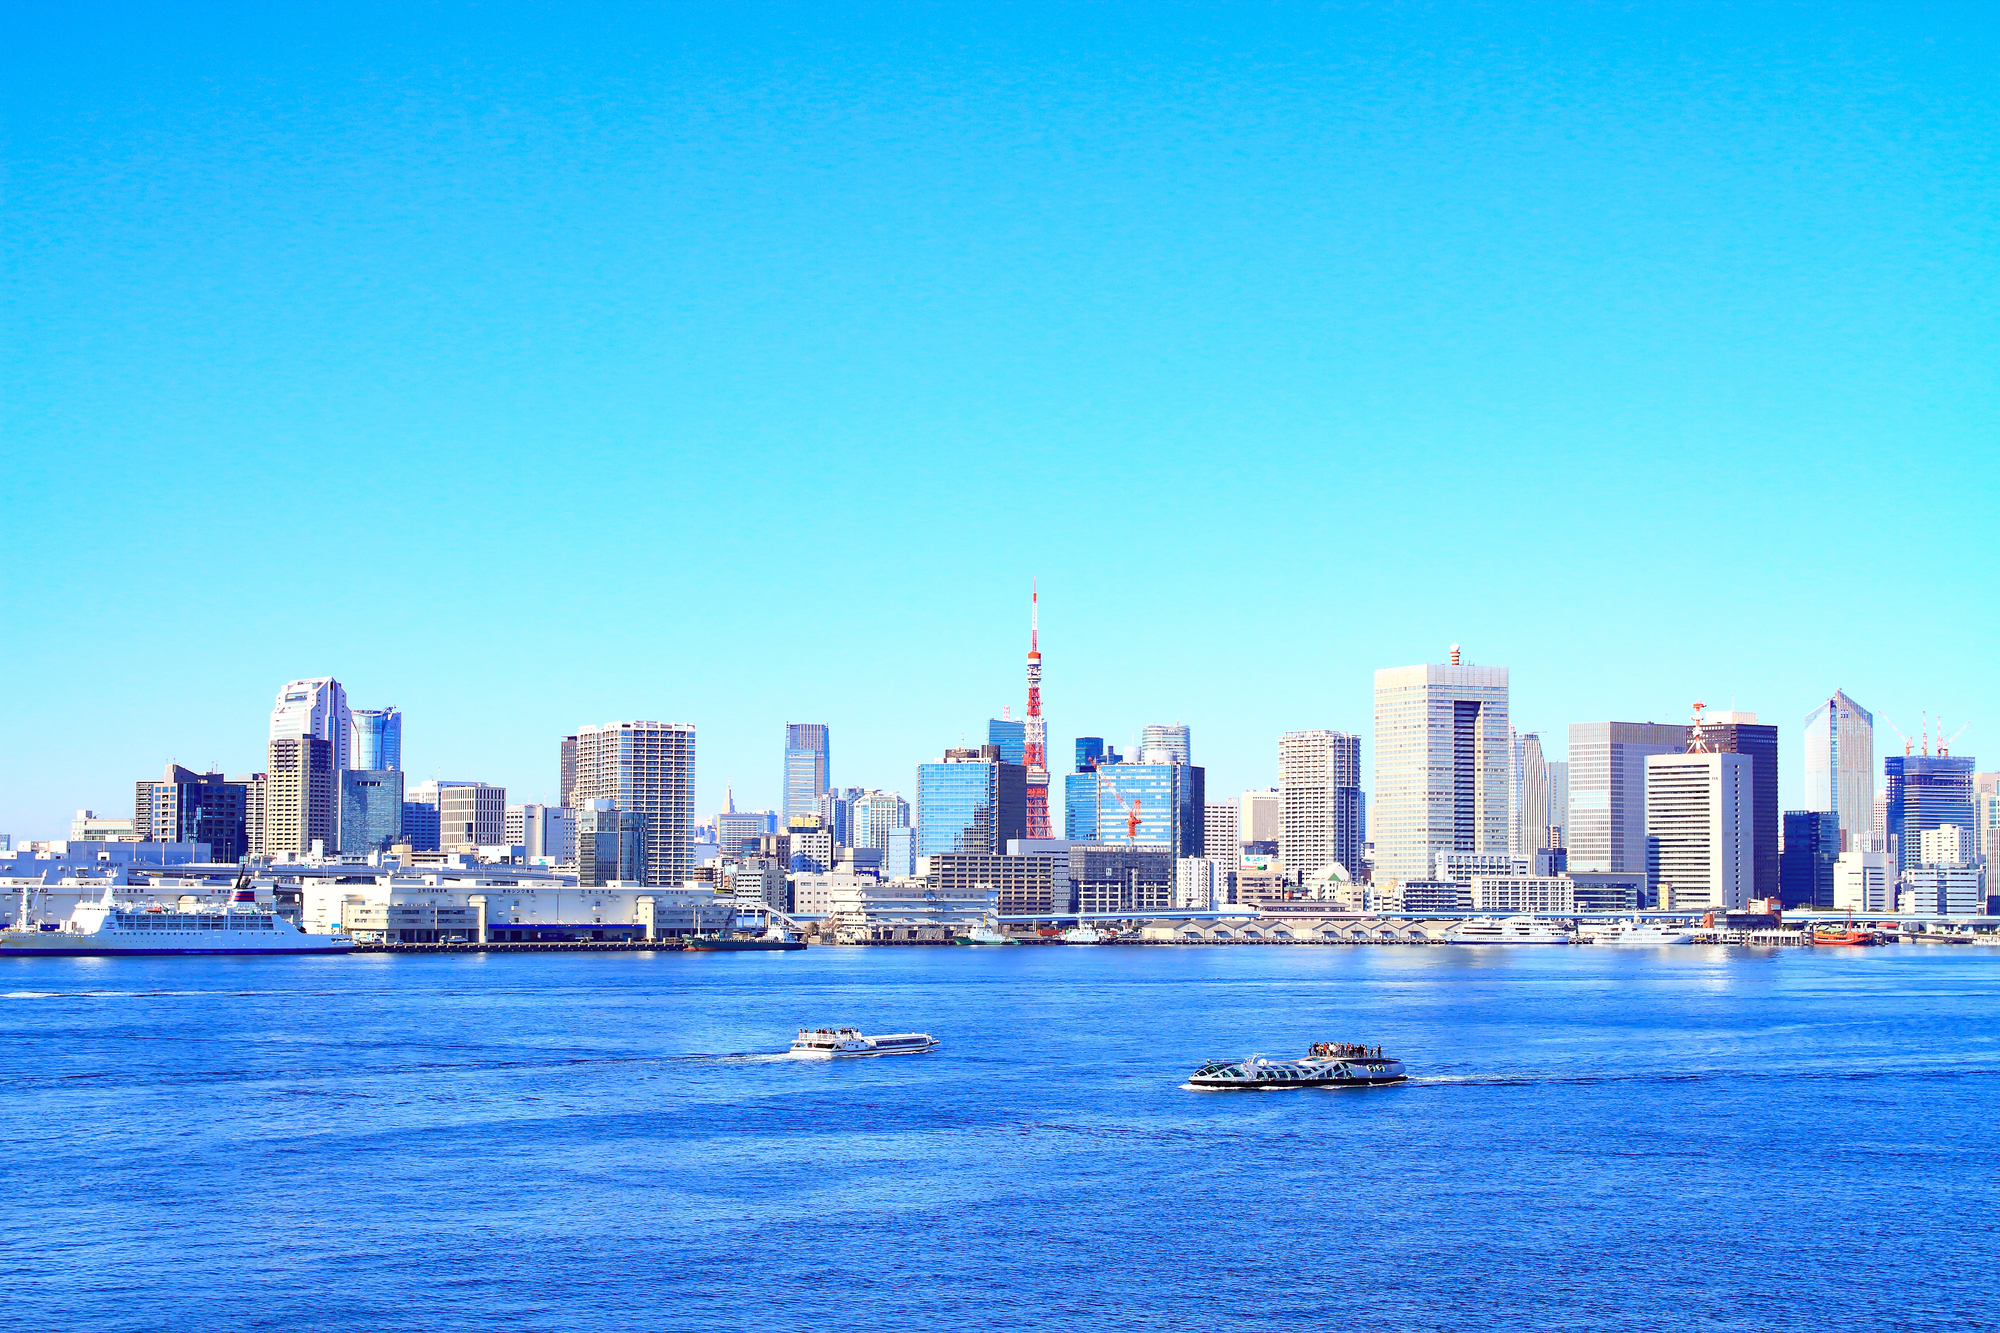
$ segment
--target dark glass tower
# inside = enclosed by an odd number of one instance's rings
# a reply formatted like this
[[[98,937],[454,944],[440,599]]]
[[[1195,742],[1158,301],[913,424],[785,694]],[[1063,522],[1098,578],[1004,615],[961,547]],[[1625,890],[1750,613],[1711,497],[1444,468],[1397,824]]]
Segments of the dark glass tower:
[[[1976,830],[1973,793],[1974,758],[1957,756],[1892,755],[1883,759],[1887,791],[1887,828],[1899,869],[1916,869],[1921,863],[1920,835],[1924,831],[1955,823],[1971,833]]]
[[[1784,908],[1833,908],[1833,870],[1840,851],[1839,815],[1837,811],[1785,811],[1783,815],[1784,846],[1779,859],[1779,895]]]

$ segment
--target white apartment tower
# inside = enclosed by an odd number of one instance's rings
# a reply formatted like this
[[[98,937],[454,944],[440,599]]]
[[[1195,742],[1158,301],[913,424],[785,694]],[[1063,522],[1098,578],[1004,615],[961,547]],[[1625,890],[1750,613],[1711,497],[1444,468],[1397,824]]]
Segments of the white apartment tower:
[[[611,799],[618,809],[644,817],[644,884],[679,885],[691,874],[696,731],[693,724],[632,721],[582,728],[577,733],[574,799],[579,805],[591,799]]]
[[[1875,774],[1872,713],[1838,690],[1806,719],[1803,749],[1806,787],[1805,809],[1836,812],[1842,850],[1864,850],[1870,847],[1869,835],[1885,831],[1875,821]]]
[[[1448,663],[1382,669],[1375,672],[1375,774],[1370,825],[1377,878],[1427,879],[1438,850],[1505,852],[1510,844],[1508,669],[1462,664],[1455,644]]]
[[[1287,869],[1302,876],[1337,863],[1356,879],[1361,878],[1361,821],[1359,775],[1360,737],[1329,729],[1284,732],[1279,744],[1279,779],[1282,816],[1279,837],[1279,856]]]
[[[1238,827],[1239,841],[1243,846],[1266,845],[1275,854],[1277,844],[1281,841],[1283,822],[1283,800],[1281,792],[1271,789],[1257,791],[1246,791],[1241,795]]]
[[[1241,840],[1239,830],[1240,808],[1235,801],[1205,802],[1202,847],[1202,856],[1230,871],[1241,866]]]
[[[1742,910],[1748,906],[1753,887],[1751,759],[1739,754],[1706,752],[1650,755],[1645,760],[1645,823],[1648,886],[1659,909],[1706,909]]]
[[[336,772],[351,768],[351,735],[353,721],[344,687],[333,677],[290,681],[279,691],[271,717],[269,739],[273,741],[311,736],[331,743],[333,767]]]

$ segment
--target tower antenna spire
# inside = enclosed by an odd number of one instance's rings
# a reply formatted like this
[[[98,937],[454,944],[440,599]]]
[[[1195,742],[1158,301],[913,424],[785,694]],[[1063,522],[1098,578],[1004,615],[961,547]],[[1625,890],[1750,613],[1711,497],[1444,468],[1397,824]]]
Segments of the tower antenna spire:
[[[1028,691],[1024,733],[1024,762],[1026,769],[1026,833],[1030,839],[1053,837],[1048,805],[1049,775],[1046,760],[1046,733],[1041,704],[1041,655],[1039,651],[1039,594],[1037,578],[1031,584],[1031,637],[1026,666]]]

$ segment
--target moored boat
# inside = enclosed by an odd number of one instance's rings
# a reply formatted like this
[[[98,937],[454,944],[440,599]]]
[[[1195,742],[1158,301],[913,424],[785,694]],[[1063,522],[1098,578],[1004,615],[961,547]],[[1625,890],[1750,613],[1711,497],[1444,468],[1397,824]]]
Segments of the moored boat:
[[[0,929],[0,956],[49,956],[319,954],[349,953],[355,945],[345,933],[312,934],[255,901],[255,893],[240,879],[227,904],[189,908],[114,901],[114,886],[107,885],[100,899],[79,903],[63,923],[31,921],[25,889],[19,915],[10,928]]]
[[[1503,918],[1484,917],[1467,920],[1447,932],[1445,938],[1448,943],[1463,944],[1510,944],[1570,945],[1576,942],[1575,936],[1564,924],[1525,915],[1517,915]]]
[[[864,1057],[926,1052],[938,1046],[937,1038],[925,1033],[909,1033],[872,1036],[865,1035],[855,1028],[800,1029],[790,1049],[793,1053]]]
[[[1669,923],[1628,920],[1582,932],[1583,936],[1588,942],[1616,947],[1652,947],[1687,944],[1693,941],[1694,933],[1691,928]]]
[[[1187,1083],[1196,1088],[1234,1090],[1311,1087],[1347,1088],[1386,1085],[1406,1081],[1407,1075],[1402,1061],[1383,1055],[1381,1048],[1339,1043],[1315,1043],[1306,1057],[1272,1060],[1256,1054],[1237,1060],[1209,1060],[1190,1076]]]
[[[806,941],[789,939],[778,935],[752,936],[703,935],[683,936],[682,945],[687,950],[704,952],[725,951],[796,951],[808,948]]]
[[[984,946],[1003,946],[1018,945],[1019,941],[990,927],[982,925],[971,929],[966,935],[953,937],[952,941],[953,945]]]

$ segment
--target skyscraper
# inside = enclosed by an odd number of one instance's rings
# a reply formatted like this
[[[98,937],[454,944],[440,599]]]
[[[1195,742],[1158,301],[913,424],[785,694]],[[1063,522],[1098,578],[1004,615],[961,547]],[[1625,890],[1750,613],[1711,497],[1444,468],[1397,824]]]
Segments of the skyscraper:
[[[1152,763],[1128,762],[1115,765],[1100,764],[1095,775],[1098,795],[1097,832],[1099,842],[1165,849],[1177,857],[1199,857],[1204,846],[1205,772],[1200,767],[1177,762]]]
[[[1002,717],[988,720],[987,727],[986,744],[997,747],[1003,760],[1010,763],[1025,763],[1026,731],[1026,721]]]
[[[1921,866],[1921,833],[1950,824],[1965,828],[1969,838],[1977,827],[1973,799],[1973,774],[1977,763],[1970,757],[1904,754],[1885,757],[1887,831],[1894,866],[1901,871]]]
[[[381,709],[351,711],[352,724],[351,767],[364,770],[397,770],[401,768],[402,717],[399,709],[392,706]]]
[[[176,764],[167,764],[162,781],[141,781],[135,784],[133,835],[139,841],[208,843],[213,861],[235,863],[248,854],[247,791],[243,783],[226,781],[221,773],[196,773]]]
[[[273,741],[309,736],[329,742],[333,770],[351,767],[352,719],[344,687],[332,677],[289,681],[278,693],[271,719],[269,738]]]
[[[1838,689],[1806,718],[1803,748],[1807,809],[1834,811],[1837,815],[1843,850],[1865,850],[1869,835],[1879,832],[1874,823],[1873,715]]]
[[[1288,871],[1303,875],[1337,863],[1357,879],[1362,875],[1362,841],[1359,780],[1360,736],[1326,729],[1285,732],[1280,738],[1278,764],[1281,810],[1279,855]]]
[[[577,736],[571,735],[563,738],[560,745],[559,794],[559,804],[568,807],[574,807],[573,799],[576,777]]]
[[[265,854],[273,856],[310,854],[316,841],[324,852],[337,849],[337,772],[332,741],[310,734],[270,740],[266,800]],[[347,733],[344,724],[338,733],[344,739]]]
[[[1160,762],[1155,756],[1165,754],[1172,763],[1191,764],[1191,737],[1189,727],[1178,722],[1173,724],[1148,724],[1142,728],[1139,759],[1143,762]]]
[[[386,850],[403,837],[404,774],[396,768],[345,769],[338,775],[340,792],[338,829],[339,851],[344,854],[364,854]]]
[[[1538,734],[1534,732],[1516,732],[1510,738],[1509,850],[1512,855],[1528,856],[1549,845],[1548,773]]]
[[[1204,814],[1202,858],[1212,861],[1219,869],[1232,872],[1241,866],[1240,807],[1236,801],[1224,800],[1207,804]]]
[[[1688,729],[1683,725],[1647,723],[1596,722],[1571,724],[1569,732],[1569,825],[1565,831],[1569,870],[1594,873],[1643,873],[1647,866],[1645,821],[1646,759],[1652,755],[1685,752]]]
[[[1074,744],[1075,765],[1073,770],[1079,773],[1093,771],[1100,761],[1104,760],[1107,752],[1103,739],[1099,737],[1077,737]],[[1111,762],[1116,762],[1114,751]]]
[[[1509,726],[1507,668],[1464,664],[1454,644],[1449,663],[1382,669],[1375,672],[1375,777],[1372,818],[1376,873],[1401,879],[1428,879],[1438,850],[1505,851],[1508,845]]]
[[[783,782],[783,815],[787,826],[795,815],[818,814],[820,797],[827,791],[829,784],[829,733],[825,724],[787,724]]]
[[[1840,853],[1838,817],[1834,811],[1785,811],[1783,815],[1783,846],[1780,858],[1780,899],[1784,908],[1834,908],[1833,870]]]
[[[889,844],[889,834],[896,829],[910,826],[910,806],[897,792],[869,788],[852,803],[853,840],[850,845],[859,848],[886,850]]]
[[[1568,761],[1548,761],[1544,764],[1548,775],[1549,839],[1551,847],[1567,847],[1570,818],[1570,766]]]
[[[1064,837],[1070,841],[1098,842],[1098,786],[1096,778],[1096,764],[1090,768],[1065,775],[1064,805],[1065,809]]]
[[[578,729],[576,800],[613,799],[618,809],[643,818],[645,859],[642,881],[650,885],[680,885],[692,872],[693,803],[696,774],[696,729],[692,724],[634,720]],[[806,810],[816,810],[817,792]]]
[[[611,798],[582,799],[577,813],[575,861],[579,886],[596,887],[616,881],[652,883],[660,882],[647,878],[646,818],[638,813],[619,809]]]
[[[1260,791],[1246,791],[1240,796],[1239,835],[1245,854],[1272,857],[1278,856],[1283,832],[1283,796],[1280,790],[1269,789]]]
[[[1706,908],[1743,910],[1751,897],[1753,836],[1750,822],[1753,802],[1752,760],[1744,755],[1710,752],[1647,755],[1645,759],[1645,822],[1648,887],[1657,908],[1677,910]]]
[[[917,832],[915,854],[921,857],[943,852],[1005,853],[1007,841],[1026,837],[1026,766],[1001,760],[997,748],[989,745],[976,750],[968,748],[947,749],[940,761],[919,765],[916,816]]]
[[[1752,783],[1753,874],[1752,897],[1767,899],[1781,897],[1779,865],[1780,837],[1778,727],[1758,723],[1755,712],[1721,711],[1708,714],[1702,724],[1706,743],[1711,751],[1746,755],[1751,761]]]

